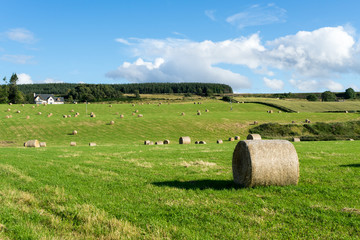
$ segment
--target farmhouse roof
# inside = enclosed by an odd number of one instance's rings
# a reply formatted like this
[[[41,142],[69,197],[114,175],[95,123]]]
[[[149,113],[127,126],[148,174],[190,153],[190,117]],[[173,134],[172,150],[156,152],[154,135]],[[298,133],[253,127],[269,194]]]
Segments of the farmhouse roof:
[[[47,100],[51,97],[53,98],[55,102],[64,102],[64,98],[62,97],[56,97],[52,94],[34,94],[36,99],[36,97],[38,97],[42,100]]]

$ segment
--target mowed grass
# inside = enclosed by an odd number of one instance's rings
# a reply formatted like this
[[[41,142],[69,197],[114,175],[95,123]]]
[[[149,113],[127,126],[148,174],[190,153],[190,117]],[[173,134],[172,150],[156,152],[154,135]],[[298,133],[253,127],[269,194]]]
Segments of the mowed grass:
[[[355,239],[360,237],[360,202],[359,198],[360,180],[359,141],[351,142],[340,141],[338,142],[303,142],[295,144],[300,160],[300,180],[297,186],[278,187],[274,186],[243,189],[236,187],[232,181],[231,158],[236,142],[227,142],[223,144],[142,146],[128,145],[89,147],[51,147],[35,149],[17,148],[1,148],[0,175],[0,239],[7,239],[206,239]]]
[[[287,239],[291,238],[326,239],[357,239],[360,234],[360,202],[359,198],[360,180],[360,141],[308,142],[294,143],[300,159],[300,176],[299,185],[282,187],[259,187],[247,189],[238,188],[232,181],[232,154],[237,142],[224,141],[222,145],[215,144],[216,140],[238,135],[244,139],[253,121],[289,123],[293,120],[300,122],[308,118],[313,122],[320,121],[328,122],[358,120],[359,113],[277,113],[277,110],[260,104],[231,104],[212,100],[206,100],[202,104],[184,103],[131,105],[127,104],[93,104],[87,105],[87,113],[94,112],[97,118],[90,118],[86,113],[86,104],[31,107],[34,105],[0,105],[0,141],[3,146],[0,151],[0,239],[260,239]],[[30,139],[36,139],[47,142],[48,147],[35,149],[22,147],[23,142]],[[192,140],[206,140],[208,145],[178,145],[179,136],[190,136]],[[170,139],[171,145],[143,146],[143,140],[158,140]],[[70,148],[69,141],[76,141],[78,146]],[[97,147],[86,146],[90,142],[97,142]],[[64,114],[72,114],[71,118],[62,118]],[[74,118],[74,112],[79,112],[81,116]],[[274,110],[273,115],[265,112],[270,109]],[[106,125],[112,120],[116,121],[114,125]],[[78,135],[70,135],[76,128]],[[202,115],[196,115],[196,110],[201,110]],[[122,120],[117,113],[126,115]],[[10,114],[14,117],[9,119],[4,116]],[[140,111],[132,116],[135,109]],[[144,114],[141,119],[136,114]],[[54,116],[46,117],[51,112]]]
[[[358,120],[360,115],[356,113],[308,113],[304,112],[296,113],[277,113],[277,109],[259,104],[248,103],[242,104],[231,104],[220,101],[207,100],[200,104],[187,103],[155,104],[120,104],[112,104],[112,108],[107,104],[78,104],[52,105],[33,107],[35,105],[11,105],[0,105],[0,146],[22,146],[27,140],[34,139],[45,142],[50,146],[68,146],[72,140],[79,145],[86,145],[90,142],[94,142],[98,145],[137,144],[142,144],[144,140],[158,141],[168,139],[172,142],[177,142],[180,136],[190,136],[194,141],[199,140],[214,142],[218,139],[227,139],[238,134],[244,139],[255,120],[261,123],[271,122],[290,123],[294,120],[298,123],[309,119],[313,122],[345,121]],[[91,112],[96,113],[96,118],[88,117]],[[74,130],[78,130],[78,135],[70,135]],[[268,114],[266,110],[274,110],[274,114]],[[76,112],[81,113],[78,118],[73,117]],[[71,115],[71,118],[63,118],[63,115]],[[12,114],[12,118],[6,119],[5,116]],[[197,110],[201,110],[201,115],[196,115]],[[120,118],[120,114],[124,114],[125,118]],[[108,125],[113,120],[116,124]],[[143,114],[142,119],[136,116]],[[46,117],[50,113],[54,114],[50,117]],[[183,111],[186,116],[180,116]],[[206,108],[210,112],[205,112]],[[21,113],[16,113],[19,109]],[[133,114],[138,109],[138,113]],[[25,118],[30,115],[30,119]],[[39,111],[43,114],[38,115]]]
[[[252,101],[268,103],[274,104],[280,106],[282,106],[297,112],[323,112],[340,111],[360,111],[360,101],[356,101],[348,100],[344,102],[311,102],[306,100],[292,99],[281,100],[281,99],[257,98],[247,98],[235,97],[236,100],[241,101]]]

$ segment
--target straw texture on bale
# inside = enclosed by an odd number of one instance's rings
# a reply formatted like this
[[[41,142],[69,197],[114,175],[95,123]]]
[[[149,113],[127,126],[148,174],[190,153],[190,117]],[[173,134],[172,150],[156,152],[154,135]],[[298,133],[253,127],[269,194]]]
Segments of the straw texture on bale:
[[[223,140],[219,139],[217,140],[217,144],[222,144],[223,142]]]
[[[40,144],[38,140],[30,140],[24,143],[25,148],[26,147],[40,147]]]
[[[92,142],[91,143],[90,141],[89,146],[96,146],[96,143]]]
[[[245,140],[238,143],[233,153],[232,166],[234,182],[242,187],[268,186],[271,185],[283,186],[288,185],[297,185],[299,177],[299,163],[297,154],[295,148],[289,141],[283,140],[271,140],[253,141]]]
[[[166,144],[170,144],[170,140],[167,139],[163,141],[165,145]]]
[[[261,135],[259,134],[250,134],[247,136],[247,140],[261,140]]]
[[[76,142],[70,142],[70,146],[76,146]]]
[[[240,140],[240,136],[235,136],[234,139],[236,140]]]
[[[293,140],[293,142],[300,142],[301,141],[300,138],[294,137]]]
[[[159,141],[155,142],[155,145],[163,145],[164,144],[163,141]]]
[[[191,138],[188,136],[184,136],[186,137],[180,137],[179,140],[179,144],[191,144]]]
[[[46,142],[40,142],[39,145],[40,143],[40,147],[46,147]]]

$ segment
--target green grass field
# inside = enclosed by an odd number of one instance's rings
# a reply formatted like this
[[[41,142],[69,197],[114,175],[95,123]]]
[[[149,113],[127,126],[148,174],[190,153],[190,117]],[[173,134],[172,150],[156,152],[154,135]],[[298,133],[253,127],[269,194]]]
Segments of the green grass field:
[[[205,99],[202,104],[184,103],[131,105],[127,104],[92,104],[87,106],[87,113],[94,112],[97,118],[86,116],[86,105],[39,106],[33,109],[32,105],[18,106],[0,105],[0,140],[2,144],[0,166],[0,239],[270,239],[357,239],[360,235],[360,201],[359,197],[360,181],[360,141],[302,142],[294,144],[300,160],[300,180],[297,186],[278,187],[274,186],[244,189],[236,187],[232,180],[231,160],[236,143],[225,141],[221,146],[215,143],[217,139],[226,139],[231,136],[240,135],[244,139],[253,121],[289,123],[293,120],[302,122],[307,118],[324,122],[358,120],[359,113],[265,113],[271,108],[258,104],[232,104],[233,111],[228,103]],[[193,140],[206,140],[208,145],[178,145],[179,136],[190,136]],[[21,145],[29,138],[47,142],[47,148],[25,148]],[[143,140],[158,140],[170,139],[171,145],[143,146]],[[70,141],[76,141],[79,146],[69,147]],[[86,146],[90,142],[97,142],[97,147]],[[72,110],[81,114],[75,119]],[[71,118],[62,118],[64,114],[72,114]],[[112,120],[116,121],[114,125],[106,125]],[[76,128],[78,135],[70,135]],[[202,115],[196,115],[196,110],[201,110]],[[117,113],[126,115],[122,120]],[[13,117],[9,119],[4,118],[10,113]],[[140,111],[134,116],[130,115],[136,110]],[[144,117],[138,119],[140,112]],[[46,117],[51,112],[54,116]]]

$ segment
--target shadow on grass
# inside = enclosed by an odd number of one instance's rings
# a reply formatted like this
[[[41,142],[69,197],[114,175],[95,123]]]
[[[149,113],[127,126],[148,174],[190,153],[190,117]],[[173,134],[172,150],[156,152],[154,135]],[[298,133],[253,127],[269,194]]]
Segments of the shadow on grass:
[[[342,167],[360,167],[360,164],[349,164],[347,165],[339,165]]]
[[[188,189],[186,190],[194,189],[192,190],[198,189],[203,190],[208,189],[219,190],[232,189],[236,189],[240,188],[239,186],[235,184],[232,180],[204,180],[184,181],[180,181],[175,180],[175,181],[154,182],[151,184],[162,187],[163,186],[167,186],[182,189]]]

